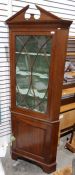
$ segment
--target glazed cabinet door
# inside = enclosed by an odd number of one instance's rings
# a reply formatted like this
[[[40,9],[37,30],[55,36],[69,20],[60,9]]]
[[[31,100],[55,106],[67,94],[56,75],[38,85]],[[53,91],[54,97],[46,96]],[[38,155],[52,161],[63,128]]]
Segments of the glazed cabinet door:
[[[50,62],[51,52],[51,48],[52,38],[51,40],[50,36],[36,35],[32,35],[28,36],[24,35],[17,35],[16,38],[16,48],[15,52],[16,56],[16,106],[20,108],[26,109],[42,113],[47,113],[48,91],[49,74]]]
[[[32,33],[28,35],[27,33],[23,32],[24,33],[19,32],[17,33],[15,32],[11,34],[13,42],[11,49],[13,48],[14,52],[12,55],[11,60],[11,106],[11,110],[17,112],[22,113],[31,117],[35,118],[43,119],[47,120],[49,117],[49,105],[48,101],[50,101],[51,100],[49,96],[50,96],[51,85],[50,82],[50,77],[52,61],[51,55],[53,42],[53,36],[48,33],[50,32],[45,32],[44,36],[40,31],[38,36],[35,31],[35,35],[34,36],[32,31]]]

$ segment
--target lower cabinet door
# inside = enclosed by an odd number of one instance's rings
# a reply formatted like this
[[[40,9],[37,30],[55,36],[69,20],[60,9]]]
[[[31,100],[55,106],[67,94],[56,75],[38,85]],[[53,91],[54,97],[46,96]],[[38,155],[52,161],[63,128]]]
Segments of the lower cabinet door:
[[[12,158],[18,159],[17,158],[21,157],[34,161],[42,167],[46,172],[50,172],[54,170],[55,170],[56,166],[56,157],[57,141],[57,137],[56,133],[59,134],[56,132],[58,128],[58,124],[54,124],[56,125],[54,126],[51,124],[46,123],[48,122],[33,119],[29,118],[26,117],[20,114],[14,115],[13,113],[12,118],[12,133],[15,138],[15,140],[12,144],[12,150],[11,148]]]

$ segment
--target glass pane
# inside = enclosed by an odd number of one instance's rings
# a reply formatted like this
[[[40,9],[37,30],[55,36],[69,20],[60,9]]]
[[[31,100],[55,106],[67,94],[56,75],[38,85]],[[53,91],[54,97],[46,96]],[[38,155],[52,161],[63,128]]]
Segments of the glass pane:
[[[48,36],[27,36],[23,35],[25,36],[16,36],[16,105],[19,107],[30,109],[34,111],[38,111],[44,113],[48,112],[47,111],[47,104],[48,88],[49,70],[50,62],[50,58],[51,42],[51,38]]]

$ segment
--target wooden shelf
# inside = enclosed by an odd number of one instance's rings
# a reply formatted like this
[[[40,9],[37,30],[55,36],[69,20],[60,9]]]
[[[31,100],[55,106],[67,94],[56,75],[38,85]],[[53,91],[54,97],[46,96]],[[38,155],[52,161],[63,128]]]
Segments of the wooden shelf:
[[[73,40],[74,39],[75,41],[75,36],[69,36],[69,40]]]
[[[71,56],[69,55],[74,56],[75,56],[75,52],[67,52],[67,56]]]
[[[61,113],[72,110],[73,109],[75,109],[75,102],[67,104],[61,106],[60,109],[60,113]],[[75,87],[71,88],[63,89],[62,92],[62,96],[64,96],[66,101],[66,97],[66,96],[71,95],[75,93]]]
[[[62,96],[70,95],[75,93],[75,87],[73,87],[71,88],[63,89],[62,92]]]
[[[60,113],[63,113],[70,110],[75,109],[75,103],[69,103],[71,104],[64,105],[60,107]]]
[[[60,129],[63,130],[66,128],[68,128],[72,126],[73,126],[73,125],[75,122],[75,110],[73,110],[63,113],[63,116],[61,113],[60,115]],[[62,115],[62,118],[61,116]]]
[[[66,72],[67,74],[71,76],[75,76],[75,71],[70,71],[72,72]]]
[[[75,82],[73,83],[71,83],[63,85],[63,89],[67,89],[70,88],[75,87]]]

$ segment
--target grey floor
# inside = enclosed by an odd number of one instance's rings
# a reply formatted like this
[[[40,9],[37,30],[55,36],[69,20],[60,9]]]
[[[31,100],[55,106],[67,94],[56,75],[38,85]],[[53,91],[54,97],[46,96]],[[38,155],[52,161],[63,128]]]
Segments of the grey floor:
[[[4,158],[1,158],[1,162],[3,169],[4,173],[2,174],[0,172],[0,175],[43,175],[47,175],[47,174],[43,172],[43,170],[39,167],[33,164],[23,160],[16,160],[18,161],[11,160],[10,151],[9,152],[9,147],[8,147],[6,155]],[[57,169],[63,168],[63,167],[71,165],[70,166],[72,165],[72,161],[75,157],[75,154],[73,153],[72,153],[66,149],[64,148],[66,141],[66,137],[63,137],[60,141],[60,143],[58,147],[57,156]]]

